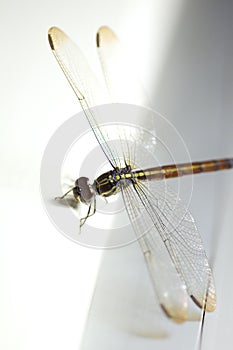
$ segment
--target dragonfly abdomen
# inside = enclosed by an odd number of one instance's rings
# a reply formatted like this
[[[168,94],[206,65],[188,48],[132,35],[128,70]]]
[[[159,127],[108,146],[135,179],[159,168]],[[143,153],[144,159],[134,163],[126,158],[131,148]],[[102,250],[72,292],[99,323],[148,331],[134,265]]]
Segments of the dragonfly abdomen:
[[[212,160],[189,163],[175,164],[162,166],[151,168],[146,169],[142,171],[133,171],[134,176],[139,180],[160,180],[194,174],[228,169],[233,168],[233,158],[224,158],[226,159]]]

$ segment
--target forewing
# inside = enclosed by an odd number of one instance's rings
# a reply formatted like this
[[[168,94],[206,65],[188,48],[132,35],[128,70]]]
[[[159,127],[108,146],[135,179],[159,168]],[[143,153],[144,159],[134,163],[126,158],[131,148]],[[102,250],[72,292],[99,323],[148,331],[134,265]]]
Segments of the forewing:
[[[170,189],[166,189],[157,182],[137,183],[131,186],[126,186],[122,185],[122,192],[126,209],[144,255],[156,293],[163,311],[176,322],[181,322],[189,319],[188,300],[190,296],[197,306],[208,311],[213,311],[216,305],[215,294],[215,289],[212,274],[205,252],[203,248],[203,244],[192,216],[180,200]]]
[[[109,102],[108,96],[98,82],[90,68],[84,56],[75,43],[60,29],[56,27],[49,28],[48,37],[51,49],[61,68],[76,95],[95,136],[108,160],[113,167],[117,165],[114,161],[114,157],[108,144],[108,139],[99,126],[92,107]]]
[[[108,26],[102,26],[97,33],[97,48],[102,69],[105,79],[107,87],[113,102],[122,103],[129,103],[139,105],[148,105],[148,99],[145,92],[136,75],[137,70],[133,59],[131,58],[129,53],[126,54],[124,49],[113,31]]]
[[[56,27],[51,27],[48,32],[48,37],[51,48],[62,70],[74,91],[81,103],[83,99],[88,103],[89,108],[101,104],[106,103],[107,97],[91,69],[86,59],[81,51],[75,43],[60,29]]]

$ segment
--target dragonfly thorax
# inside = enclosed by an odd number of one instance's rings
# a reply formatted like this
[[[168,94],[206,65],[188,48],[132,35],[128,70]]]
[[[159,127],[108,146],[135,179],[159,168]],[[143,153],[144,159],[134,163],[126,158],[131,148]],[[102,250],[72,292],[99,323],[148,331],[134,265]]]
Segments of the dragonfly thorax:
[[[120,191],[119,184],[122,182],[131,182],[135,180],[133,180],[132,169],[130,165],[126,165],[126,167],[122,168],[117,167],[99,176],[94,182],[94,187],[98,195],[105,196],[103,197],[108,197],[117,193]]]

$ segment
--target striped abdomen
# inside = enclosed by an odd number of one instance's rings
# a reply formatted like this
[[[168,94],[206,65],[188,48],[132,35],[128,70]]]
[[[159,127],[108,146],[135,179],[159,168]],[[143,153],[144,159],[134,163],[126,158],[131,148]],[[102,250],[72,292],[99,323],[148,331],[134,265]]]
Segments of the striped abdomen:
[[[224,158],[226,159],[212,160],[189,163],[166,165],[148,169],[137,171],[133,171],[133,177],[139,180],[143,180],[147,179],[150,180],[154,179],[155,180],[159,180],[187,175],[209,172],[228,169],[233,168],[233,158]]]

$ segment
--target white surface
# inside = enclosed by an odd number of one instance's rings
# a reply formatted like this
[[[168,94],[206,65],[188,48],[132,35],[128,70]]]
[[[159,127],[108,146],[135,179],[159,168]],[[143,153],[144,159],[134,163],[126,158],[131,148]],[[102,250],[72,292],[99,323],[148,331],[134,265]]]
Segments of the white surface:
[[[47,31],[50,26],[57,25],[64,29],[78,44],[88,57],[95,70],[99,70],[94,45],[95,32],[100,25],[106,24],[112,27],[125,44],[135,50],[139,72],[156,109],[172,121],[184,138],[194,160],[233,155],[232,134],[233,129],[232,80],[232,58],[233,54],[232,37],[232,1],[147,1],[52,1],[10,1],[1,3],[1,130],[1,182],[0,291],[0,349],[11,349],[114,349],[172,349],[193,348],[195,343],[197,324],[190,324],[172,327],[169,338],[160,340],[154,339],[148,320],[155,322],[149,311],[153,298],[145,278],[144,268],[138,251],[130,247],[118,252],[104,254],[99,271],[100,251],[89,250],[74,244],[58,233],[52,225],[44,212],[39,193],[39,181],[40,161],[47,142],[53,132],[61,123],[79,110],[78,103],[53,58],[47,42]],[[232,172],[196,177],[191,207],[214,264],[218,296],[218,305],[215,313],[207,317],[203,349],[231,349],[231,327],[233,320],[231,301],[233,290],[231,266],[232,262]],[[94,288],[96,288],[86,329],[85,322],[88,308]],[[104,302],[110,305],[113,312],[107,312],[102,307]],[[143,329],[138,330],[142,316]],[[146,306],[140,304],[145,299]],[[144,331],[147,337],[140,336]],[[114,289],[116,281],[120,284]]]

